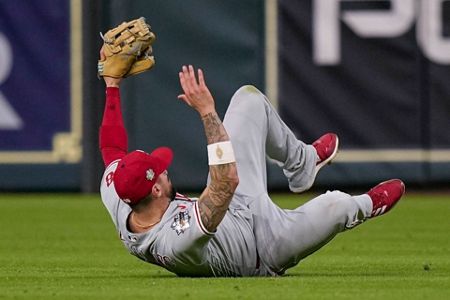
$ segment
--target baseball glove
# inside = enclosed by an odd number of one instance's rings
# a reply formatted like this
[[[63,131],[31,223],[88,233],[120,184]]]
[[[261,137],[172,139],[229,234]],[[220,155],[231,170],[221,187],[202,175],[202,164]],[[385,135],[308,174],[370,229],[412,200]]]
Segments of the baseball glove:
[[[155,39],[155,36],[151,29],[150,25],[145,22],[145,18],[141,18],[125,22],[101,35],[104,42],[102,49],[105,57],[98,61],[98,77],[105,76],[117,78],[127,77],[141,73],[150,69],[155,63],[154,57],[150,56],[152,53],[152,45]]]

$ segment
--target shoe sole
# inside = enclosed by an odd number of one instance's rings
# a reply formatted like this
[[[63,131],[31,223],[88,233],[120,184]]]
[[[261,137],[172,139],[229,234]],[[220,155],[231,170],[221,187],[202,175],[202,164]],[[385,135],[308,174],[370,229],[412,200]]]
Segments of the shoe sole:
[[[314,172],[314,179],[311,183],[311,184],[305,187],[297,189],[292,189],[290,190],[294,193],[300,193],[305,191],[311,188],[315,181],[315,179],[318,173],[322,167],[328,164],[331,164],[332,161],[336,156],[338,152],[339,146],[339,139],[337,135],[336,136],[336,145],[334,150],[332,154],[325,160],[316,165]]]

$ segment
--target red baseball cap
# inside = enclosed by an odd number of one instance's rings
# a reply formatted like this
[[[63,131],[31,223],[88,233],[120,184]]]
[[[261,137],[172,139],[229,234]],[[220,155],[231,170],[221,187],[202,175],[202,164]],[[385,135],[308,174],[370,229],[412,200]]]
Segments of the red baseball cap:
[[[158,176],[166,170],[172,162],[173,156],[173,151],[167,147],[159,147],[149,154],[143,151],[139,150],[131,152],[122,158],[114,174],[114,183],[117,194],[123,201],[129,204],[135,204],[150,194],[153,187],[157,180]]]

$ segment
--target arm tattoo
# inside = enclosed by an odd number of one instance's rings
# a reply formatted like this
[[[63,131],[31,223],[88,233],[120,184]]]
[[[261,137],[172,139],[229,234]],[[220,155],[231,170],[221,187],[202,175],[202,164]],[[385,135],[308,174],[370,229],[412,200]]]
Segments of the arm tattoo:
[[[200,197],[199,201],[200,215],[204,226],[210,231],[215,231],[215,230],[225,215],[235,190],[235,185],[232,180],[231,177],[236,168],[235,163],[227,164],[215,166],[210,166],[211,181],[210,185],[206,188],[204,193]]]
[[[235,190],[236,186],[237,172],[235,163],[228,163],[230,164],[216,165],[209,166],[211,179],[210,184],[201,195],[198,203],[199,203],[200,214],[202,222],[208,231],[215,231],[217,227],[225,215]],[[202,117],[208,144],[210,144],[229,140],[228,135],[219,117],[216,113],[209,113]]]
[[[218,143],[217,142],[229,140],[228,136],[225,130],[219,117],[216,113],[208,113],[202,117],[202,119],[204,126],[208,144]]]

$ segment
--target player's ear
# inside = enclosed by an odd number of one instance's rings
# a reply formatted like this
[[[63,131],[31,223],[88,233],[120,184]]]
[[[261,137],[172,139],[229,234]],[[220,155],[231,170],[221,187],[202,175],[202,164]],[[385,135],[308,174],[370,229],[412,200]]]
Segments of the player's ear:
[[[162,188],[160,184],[159,183],[155,183],[152,188],[152,196],[155,197],[161,197],[162,193]]]

